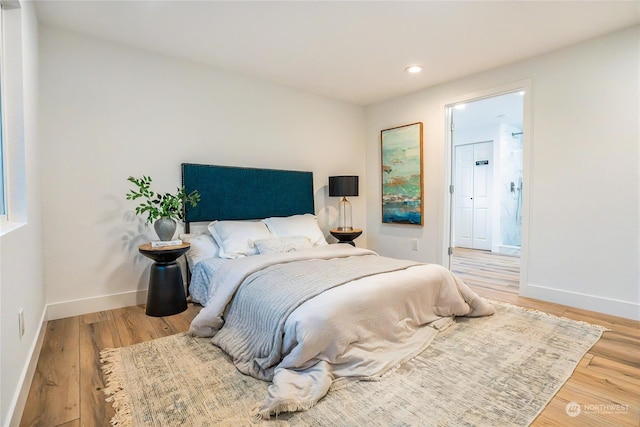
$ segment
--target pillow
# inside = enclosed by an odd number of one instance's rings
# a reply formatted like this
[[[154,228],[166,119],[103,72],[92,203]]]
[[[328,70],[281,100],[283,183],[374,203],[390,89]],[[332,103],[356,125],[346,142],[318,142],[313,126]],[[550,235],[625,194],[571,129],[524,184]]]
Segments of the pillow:
[[[264,223],[257,221],[212,221],[208,227],[215,241],[220,249],[219,254],[221,258],[233,259],[257,254],[257,249],[255,248],[254,241],[273,237]]]
[[[293,236],[291,237],[277,237],[265,239],[259,239],[254,242],[257,250],[261,254],[281,253],[297,251],[298,250],[313,247],[308,237],[304,236]]]
[[[262,220],[268,227],[272,234],[276,237],[281,237],[304,236],[308,238],[313,246],[327,245],[327,242],[322,231],[319,227],[315,216],[311,214],[306,214],[302,215],[296,215],[288,217],[273,217]]]
[[[219,249],[212,237],[209,233],[204,232],[202,233],[198,233],[182,234],[179,236],[182,241],[192,245],[186,255],[190,270],[200,261],[211,258],[218,257],[219,253]]]

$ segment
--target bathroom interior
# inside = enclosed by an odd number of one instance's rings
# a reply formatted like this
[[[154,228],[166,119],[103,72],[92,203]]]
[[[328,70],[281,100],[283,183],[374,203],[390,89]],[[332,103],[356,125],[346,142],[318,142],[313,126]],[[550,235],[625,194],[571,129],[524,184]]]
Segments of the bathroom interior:
[[[474,184],[473,172],[468,174],[470,181],[469,186],[478,190],[478,185],[485,185],[488,198],[487,220],[488,224],[486,229],[472,230],[480,222],[472,219],[469,234],[488,232],[488,245],[481,248],[502,255],[520,256],[522,213],[523,171],[523,93],[513,92],[458,105],[452,109],[455,128],[453,135],[453,145],[454,149],[452,169],[457,168],[456,154],[462,146],[489,145],[489,150],[476,151],[475,163],[473,167],[476,172],[489,166],[491,177],[483,178],[477,172]],[[478,249],[470,245],[465,245],[462,239],[455,238],[459,233],[454,232],[453,247],[467,247],[471,249]],[[456,177],[466,175],[454,172],[454,186],[457,190],[466,184],[456,181]],[[461,222],[455,219],[451,222],[455,226]],[[479,177],[488,182],[479,184]],[[453,207],[454,216],[460,211]]]

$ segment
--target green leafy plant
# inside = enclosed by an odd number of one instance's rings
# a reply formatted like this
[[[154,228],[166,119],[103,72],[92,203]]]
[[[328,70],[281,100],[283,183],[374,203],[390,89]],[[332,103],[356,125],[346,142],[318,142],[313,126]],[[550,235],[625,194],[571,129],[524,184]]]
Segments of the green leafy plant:
[[[178,187],[176,194],[167,193],[161,194],[151,190],[151,186],[152,180],[150,176],[142,176],[142,178],[136,178],[131,176],[127,179],[136,186],[136,189],[131,189],[126,195],[126,200],[131,200],[144,199],[135,209],[136,214],[141,215],[147,214],[146,224],[149,224],[160,218],[170,218],[176,220],[183,220],[185,214],[184,207],[188,203],[194,208],[200,200],[200,194],[195,190],[188,194],[186,194],[184,187]]]

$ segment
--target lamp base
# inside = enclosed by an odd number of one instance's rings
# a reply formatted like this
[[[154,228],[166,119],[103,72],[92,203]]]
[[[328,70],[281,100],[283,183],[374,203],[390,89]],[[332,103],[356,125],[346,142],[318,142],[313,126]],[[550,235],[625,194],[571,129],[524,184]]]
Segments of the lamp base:
[[[353,231],[352,222],[352,211],[351,204],[346,197],[343,197],[339,204],[339,223],[338,230],[345,231]]]

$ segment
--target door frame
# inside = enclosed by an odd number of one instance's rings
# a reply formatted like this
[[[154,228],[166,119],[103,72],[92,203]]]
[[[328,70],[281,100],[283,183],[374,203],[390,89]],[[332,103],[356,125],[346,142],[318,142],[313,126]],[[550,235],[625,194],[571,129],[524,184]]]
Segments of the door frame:
[[[454,180],[453,174],[455,171],[453,166],[454,150],[451,126],[453,110],[456,105],[520,91],[524,91],[523,100],[523,174],[522,207],[520,273],[519,295],[525,295],[528,281],[529,227],[531,190],[533,186],[532,178],[533,127],[531,123],[532,79],[526,79],[496,87],[462,95],[444,103],[445,130],[444,197],[444,216],[442,248],[442,264],[450,269],[451,261],[451,251],[453,240],[453,195],[451,191]]]

